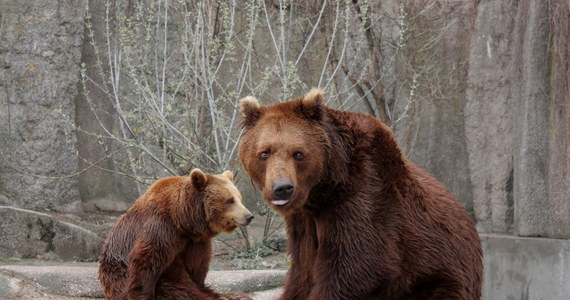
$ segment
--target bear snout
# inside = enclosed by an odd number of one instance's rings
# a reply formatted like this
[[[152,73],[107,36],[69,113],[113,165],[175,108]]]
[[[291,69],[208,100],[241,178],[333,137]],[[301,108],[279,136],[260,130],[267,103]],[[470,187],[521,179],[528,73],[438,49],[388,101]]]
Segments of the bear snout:
[[[234,222],[236,223],[240,226],[246,226],[250,224],[253,219],[253,215],[250,211],[246,209],[245,211],[235,217],[234,218]]]
[[[238,217],[234,218],[234,222],[241,226],[245,226],[249,225],[254,218],[254,216],[251,212],[247,211],[247,212],[243,214]]]
[[[246,225],[250,224],[253,219],[254,219],[254,215],[252,213],[248,213],[245,218],[246,218]]]
[[[295,188],[293,184],[290,179],[280,179],[275,182],[272,187],[272,191],[274,199],[272,202],[275,205],[284,205],[288,203],[294,192]]]

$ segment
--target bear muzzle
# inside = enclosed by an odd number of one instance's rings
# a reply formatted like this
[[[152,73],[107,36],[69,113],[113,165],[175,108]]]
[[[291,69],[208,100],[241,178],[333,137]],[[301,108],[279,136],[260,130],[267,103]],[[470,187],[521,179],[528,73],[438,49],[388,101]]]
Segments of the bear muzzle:
[[[251,212],[247,211],[246,213],[238,217],[233,219],[234,222],[240,226],[245,226],[249,225],[254,218],[254,216]]]
[[[251,222],[254,218],[254,215],[252,213],[248,213],[245,217],[246,221],[245,224],[241,224],[239,225],[246,226],[251,223]]]
[[[281,179],[273,183],[272,189],[272,194],[274,198],[271,202],[274,205],[278,206],[282,206],[287,204],[291,198],[295,190],[294,186],[290,179]]]

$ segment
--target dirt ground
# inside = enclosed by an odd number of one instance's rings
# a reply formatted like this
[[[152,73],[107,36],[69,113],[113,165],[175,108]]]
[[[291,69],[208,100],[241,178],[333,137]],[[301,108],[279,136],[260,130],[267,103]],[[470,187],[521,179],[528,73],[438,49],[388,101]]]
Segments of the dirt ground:
[[[232,234],[221,233],[214,240],[214,255],[210,269],[215,270],[271,269],[284,269],[288,268],[288,259],[286,253],[286,236],[282,222],[277,216],[273,215],[270,224],[267,224],[267,214],[263,215],[256,214],[254,220],[244,230],[236,229]],[[109,231],[121,215],[118,213],[84,213],[76,215],[46,212],[61,221],[71,223],[92,231],[104,239]],[[245,237],[247,234],[248,237],[247,242]],[[264,232],[267,232],[264,238]]]

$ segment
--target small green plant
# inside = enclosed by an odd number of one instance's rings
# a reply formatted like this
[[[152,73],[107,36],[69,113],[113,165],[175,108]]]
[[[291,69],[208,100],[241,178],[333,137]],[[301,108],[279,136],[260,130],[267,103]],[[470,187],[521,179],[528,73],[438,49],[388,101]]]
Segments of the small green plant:
[[[231,257],[231,261],[236,269],[258,269],[263,260],[263,258],[277,253],[277,251],[262,242],[258,242],[249,248],[244,248],[240,250],[233,253]]]

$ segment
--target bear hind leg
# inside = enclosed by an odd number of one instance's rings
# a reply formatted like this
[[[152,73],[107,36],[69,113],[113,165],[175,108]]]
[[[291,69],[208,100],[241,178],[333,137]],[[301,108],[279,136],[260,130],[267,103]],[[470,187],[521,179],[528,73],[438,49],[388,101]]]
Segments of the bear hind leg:
[[[451,300],[455,299],[460,300],[467,300],[476,299],[472,296],[470,296],[466,288],[461,283],[454,280],[447,280],[439,278],[432,278],[432,279],[422,283],[414,288],[410,296],[404,298],[410,300],[436,300],[447,299]]]
[[[205,293],[199,288],[198,288],[194,282],[188,282],[185,284],[167,282],[163,282],[157,289],[157,299],[164,300],[189,299],[187,300],[199,300],[218,299],[212,295]]]

